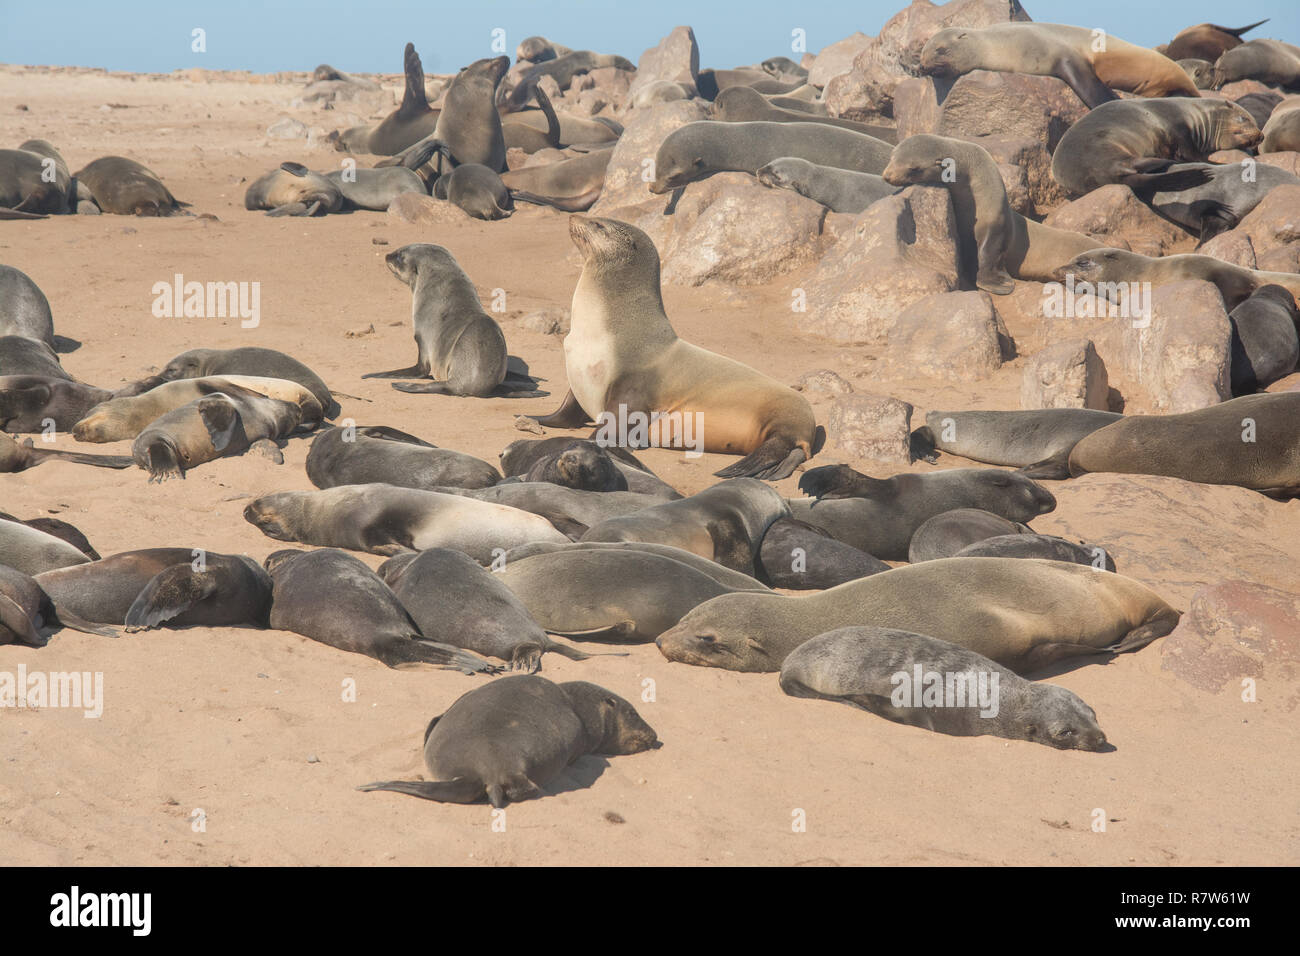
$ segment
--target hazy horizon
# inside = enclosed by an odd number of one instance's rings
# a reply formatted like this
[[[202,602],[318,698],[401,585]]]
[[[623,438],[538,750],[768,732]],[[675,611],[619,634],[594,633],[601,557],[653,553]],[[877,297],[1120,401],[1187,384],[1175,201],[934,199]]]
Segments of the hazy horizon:
[[[165,0],[146,0],[111,7],[82,0],[59,4],[59,30],[51,30],[50,7],[0,0],[5,32],[0,38],[0,61],[8,64],[99,67],[115,71],[154,73],[193,68],[255,71],[310,70],[323,62],[353,72],[400,73],[403,45],[414,41],[427,73],[451,73],[479,57],[492,55],[493,30],[504,30],[505,53],[513,59],[517,43],[536,33],[573,48],[621,54],[633,62],[677,25],[692,25],[701,51],[701,66],[732,67],[779,55],[791,55],[791,31],[803,29],[810,53],[858,31],[873,35],[906,4],[901,0],[801,5],[796,13],[782,0],[751,0],[711,6],[667,0],[654,5],[635,6],[580,0],[561,0],[543,5],[521,0],[435,9],[424,3],[375,0],[360,10],[342,0],[295,1],[271,5],[243,0],[191,3],[182,8]],[[1223,2],[1188,0],[1177,9],[1129,0],[1094,0],[1085,6],[1074,0],[1022,0],[1034,20],[1098,28],[1145,47],[1167,42],[1181,29],[1202,22],[1222,22]],[[1300,42],[1300,4],[1295,0],[1252,0],[1226,25],[1234,27],[1270,17],[1270,22],[1246,35]],[[205,30],[206,52],[192,51],[192,30]]]

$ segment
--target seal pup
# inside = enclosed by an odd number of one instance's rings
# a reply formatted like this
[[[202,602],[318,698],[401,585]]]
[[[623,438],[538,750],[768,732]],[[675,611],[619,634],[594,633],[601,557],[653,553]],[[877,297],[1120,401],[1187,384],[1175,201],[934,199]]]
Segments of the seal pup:
[[[312,392],[329,419],[339,414],[339,406],[334,400],[329,389],[318,375],[303,363],[280,351],[259,347],[242,347],[231,349],[192,349],[171,358],[157,377],[164,381],[227,375],[240,375],[287,380],[299,383]],[[158,383],[146,380],[150,388]]]
[[[759,168],[755,174],[759,182],[767,187],[789,189],[828,207],[832,212],[857,214],[879,199],[895,194],[899,189],[877,175],[817,165],[796,157],[781,157]]]
[[[638,228],[615,220],[572,216],[569,233],[585,259],[572,304],[570,331],[563,342],[569,389],[559,411],[535,420],[551,427],[577,427],[597,415],[611,428],[613,418],[635,413],[655,422],[650,427],[663,447],[688,447],[686,429],[698,421],[702,426],[696,441],[704,451],[745,455],[739,461],[714,473],[720,477],[757,477],[774,481],[786,477],[816,453],[824,437],[807,400],[796,391],[742,364],[680,340],[664,311],[660,289],[659,256],[652,240]]]
[[[573,542],[533,542],[510,549],[500,558],[506,567],[512,562],[536,555],[575,550],[614,551],[640,551],[662,556],[694,568],[730,590],[749,590],[767,592],[769,588],[749,575],[731,569],[694,553],[675,547],[651,542],[631,541],[609,542],[577,541]]]
[[[757,570],[760,578],[773,587],[797,590],[824,589],[874,574],[889,570],[889,565],[858,549],[835,539],[825,530],[804,521],[788,517],[777,519],[763,535]]]
[[[1211,89],[1214,81],[1214,67],[1212,62],[1201,59],[1189,58],[1176,61],[1178,66],[1186,73],[1193,84],[1199,90]]]
[[[724,122],[813,122],[837,127],[868,135],[888,143],[897,143],[897,130],[889,127],[861,123],[829,116],[822,116],[795,109],[784,108],[775,104],[750,86],[735,86],[722,90],[714,100],[712,110],[714,119]]]
[[[1070,453],[1068,465],[1072,478],[1092,472],[1162,475],[1205,484],[1225,484],[1292,495],[1300,493],[1300,391],[1242,396],[1213,406],[1179,414],[1129,416],[1082,439]]]
[[[1023,523],[1010,521],[990,512],[972,508],[959,508],[943,512],[928,519],[916,530],[909,545],[909,562],[914,564],[924,561],[953,556],[970,544],[996,536],[1031,533],[1031,529]]]
[[[364,378],[388,378],[412,376],[433,377],[433,381],[417,383],[393,383],[394,388],[406,392],[486,397],[490,395],[536,395],[535,381],[512,375],[508,368],[506,339],[499,325],[482,307],[472,282],[445,247],[424,243],[405,245],[385,256],[389,271],[412,290],[412,320],[417,348],[417,364],[408,368],[368,374]]]
[[[523,604],[501,580],[460,551],[436,548],[413,554],[398,555],[381,565],[378,572],[424,635],[441,643],[505,661],[511,670],[525,670],[533,674],[541,668],[541,656],[550,650],[573,660],[586,660],[588,654],[550,640]]]
[[[895,148],[881,179],[892,186],[924,184],[945,188],[951,195],[957,224],[962,274],[980,289],[1000,296],[1014,291],[1013,277],[1040,281],[1053,279],[1060,266],[1099,241],[1080,233],[1057,229],[1029,220],[1011,208],[1002,178],[992,157],[979,145],[945,137],[923,134],[909,137]]]
[[[507,218],[514,210],[512,195],[498,173],[484,165],[476,163],[465,163],[457,166],[439,179],[435,188],[435,196],[450,201],[472,217],[484,221],[493,221]]]
[[[1007,535],[999,535],[974,542],[957,552],[953,557],[981,557],[1032,558],[1068,562],[1089,566],[1097,570],[1116,572],[1116,566],[1112,557],[1104,548],[1084,543],[1075,543],[1059,537],[1032,533],[1016,533]]]
[[[605,490],[627,490],[635,493],[651,495],[668,500],[678,500],[683,497],[678,491],[663,481],[638,459],[624,448],[614,445],[603,445],[590,440],[577,440],[560,436],[543,439],[519,439],[507,446],[500,454],[501,472],[508,478],[516,477],[527,480],[526,476],[540,464],[543,469],[539,474],[550,475],[552,470],[542,463],[553,461],[568,449],[579,444],[589,445],[609,457],[620,474],[626,487]]]
[[[92,546],[83,533],[75,526],[59,519],[46,517],[24,520],[0,511],[0,521],[16,522],[58,538],[72,545],[92,560],[99,560],[101,556]]]
[[[305,463],[307,476],[317,488],[381,482],[401,487],[434,490],[440,487],[487,488],[502,480],[499,471],[487,462],[457,451],[442,448],[391,427],[358,425],[332,428],[320,433],[313,441]]]
[[[32,433],[44,431],[51,421],[57,430],[70,430],[92,408],[113,398],[114,392],[70,380],[39,375],[1,375],[0,380],[0,429],[10,433]]]
[[[889,162],[891,144],[864,134],[813,122],[747,122],[725,123],[706,120],[688,123],[669,134],[659,147],[654,163],[655,179],[648,187],[651,193],[663,194],[720,171],[737,171],[751,174],[775,159],[790,156],[804,159],[819,165],[877,174],[881,173]]]
[[[4,557],[0,565],[7,566],[26,575],[36,575],[46,571],[86,563],[91,560],[83,551],[61,538],[22,522],[5,520],[0,522],[0,556]]]
[[[982,28],[952,27],[939,30],[925,44],[919,57],[921,74],[954,78],[977,69],[1056,77],[1066,83],[1090,109],[1119,98],[1113,91],[1117,89],[1144,97],[1199,96],[1197,89],[1180,67],[1165,55],[1108,34],[1099,45],[1095,30],[1082,27],[1038,22],[1010,22],[993,24]]]
[[[491,573],[496,580],[509,589],[536,622],[549,633],[587,640],[627,642],[651,642],[699,604],[733,590],[694,568],[663,555],[639,550],[568,549],[505,562],[503,569]]]
[[[1300,178],[1280,168],[1264,163],[1254,163],[1251,176],[1247,178],[1239,164],[1205,164],[1177,164],[1169,167],[1169,172],[1175,173],[1193,169],[1202,169],[1208,178],[1206,184],[1179,191],[1163,191],[1140,187],[1135,194],[1161,216],[1181,226],[1200,238],[1197,247],[1222,232],[1232,229],[1277,186],[1300,184]]]
[[[117,397],[112,396],[93,407],[71,427],[75,439],[84,442],[109,442],[134,439],[160,417],[206,396],[241,389],[269,398],[296,404],[300,411],[299,427],[309,431],[320,424],[323,414],[319,401],[305,386],[289,380],[247,376],[212,376],[198,379],[181,379],[162,383],[140,394]]]
[[[1201,279],[1211,282],[1219,289],[1227,309],[1231,311],[1264,285],[1273,284],[1284,287],[1295,297],[1300,297],[1300,275],[1247,269],[1210,256],[1198,254],[1182,254],[1150,257],[1129,251],[1110,248],[1098,248],[1077,256],[1058,269],[1057,280],[1064,281],[1071,273],[1075,278],[1077,292],[1080,282],[1091,282],[1100,294],[1105,287],[1113,291],[1119,283],[1142,281],[1158,285],[1189,279]]]
[[[862,475],[844,465],[806,471],[799,486],[807,494],[820,496],[820,500],[790,499],[791,516],[827,531],[833,537],[883,561],[907,561],[912,536],[927,519],[954,508],[979,508],[1015,522],[1026,522],[1057,507],[1055,497],[1024,474],[992,469],[955,469],[929,474],[903,473],[884,480]]]
[[[1238,28],[1232,28],[1206,23],[1188,27],[1179,32],[1162,52],[1171,59],[1200,58],[1213,62],[1225,52],[1242,44],[1241,35],[1269,21],[1266,19]]]
[[[1069,127],[1053,152],[1052,175],[1070,197],[1077,197],[1109,183],[1121,183],[1131,187],[1173,191],[1201,185],[1207,180],[1202,170],[1167,171],[1176,162],[1203,161],[1215,151],[1253,147],[1262,136],[1249,112],[1226,99],[1126,100],[1103,103]]]
[[[359,786],[360,791],[386,790],[448,803],[474,803],[486,798],[494,808],[543,795],[543,789],[574,761],[588,754],[621,755],[641,752],[658,746],[657,734],[626,700],[597,685],[586,682],[553,683],[539,676],[519,675],[496,680],[459,697],[445,713],[430,720],[424,736],[424,756],[432,781],[382,781]]]
[[[128,632],[160,627],[266,625],[271,595],[271,581],[256,562],[246,557],[186,548],[156,548],[122,552],[97,561],[36,574],[36,582],[47,592],[58,610],[97,624],[124,625]]]
[[[573,440],[553,454],[537,459],[520,479],[526,482],[548,482],[577,490],[598,492],[629,491],[628,481],[623,472],[618,469],[612,456],[603,448],[593,442]]]
[[[1265,285],[1256,290],[1248,299],[1233,309],[1229,316],[1232,329],[1231,379],[1233,396],[1248,394],[1264,388],[1294,371],[1300,361],[1300,338],[1297,334],[1297,309],[1291,293],[1281,286]]]
[[[324,175],[313,172],[298,162],[284,162],[278,167],[255,180],[246,191],[244,201],[246,210],[267,210],[270,216],[310,216],[341,211],[344,201],[340,186]]]
[[[307,492],[283,492],[260,496],[245,508],[244,517],[269,537],[325,547],[340,548],[390,556],[406,551],[445,547],[463,551],[481,563],[489,563],[498,551],[533,541],[561,541],[568,540],[542,517],[517,509],[460,496],[372,483]]]
[[[755,565],[764,534],[775,520],[790,515],[790,509],[779,493],[756,478],[728,479],[682,500],[659,503],[628,515],[608,519],[592,527],[581,538],[585,541],[649,541],[678,547],[755,577]]]
[[[158,417],[137,435],[131,448],[135,464],[149,473],[151,483],[175,477],[184,478],[186,471],[217,458],[239,455],[255,446],[262,447],[269,453],[279,439],[286,438],[302,421],[302,409],[298,404],[268,397],[227,382],[225,387]]]
[[[94,202],[102,211],[110,214],[144,216],[167,216],[179,211],[180,205],[156,174],[138,162],[120,156],[109,156],[96,159],[74,174],[75,180],[89,191]]]
[[[1092,709],[1074,693],[1060,686],[1029,681],[986,657],[949,642],[906,631],[875,627],[846,627],[820,634],[790,653],[780,669],[780,687],[789,696],[839,701],[898,723],[956,736],[990,735],[1042,744],[1058,749],[1101,752],[1109,746]],[[923,675],[920,685],[913,675]]]
[[[45,295],[31,278],[18,269],[5,265],[0,265],[0,336],[18,336],[40,341],[52,350],[56,347],[51,310]]]
[[[516,62],[538,63],[556,59],[559,56],[569,54],[572,50],[560,44],[556,44],[542,36],[531,36],[526,38],[517,45],[516,54]]]
[[[1071,408],[1003,411],[931,411],[926,413],[924,426],[913,432],[913,444],[924,450],[936,450],[990,464],[1027,468],[1067,453],[1081,438],[1122,418],[1120,414],[1107,411]],[[1026,477],[1050,477],[1025,471]],[[839,497],[835,493],[823,497]]]
[[[60,460],[78,464],[119,469],[130,467],[135,462],[131,457],[88,454],[36,447],[30,438],[18,443],[7,434],[0,432],[0,474],[20,472],[49,460]]]
[[[291,550],[274,551],[263,563],[273,582],[273,595],[269,619],[270,627],[295,633],[329,646],[374,658],[389,667],[425,663],[470,674],[499,672],[500,668],[478,656],[461,649],[427,639],[387,584],[360,560],[339,550],[325,549],[306,552]]]
[[[73,381],[72,377],[63,369],[57,355],[51,347],[42,341],[20,335],[1,335],[0,340],[0,376],[30,375]]]
[[[1251,79],[1271,86],[1293,89],[1300,87],[1300,47],[1273,39],[1254,39],[1224,52],[1215,62],[1215,76],[1214,89],[1218,90],[1228,83],[1244,79]]]
[[[983,655],[1023,675],[1069,657],[1134,651],[1172,631],[1181,615],[1141,582],[1066,562],[984,557],[939,559],[898,568],[807,596],[741,593],[720,596],[695,608],[656,642],[667,660],[739,671],[776,672],[791,652],[817,635],[841,627],[874,625],[930,635]]]

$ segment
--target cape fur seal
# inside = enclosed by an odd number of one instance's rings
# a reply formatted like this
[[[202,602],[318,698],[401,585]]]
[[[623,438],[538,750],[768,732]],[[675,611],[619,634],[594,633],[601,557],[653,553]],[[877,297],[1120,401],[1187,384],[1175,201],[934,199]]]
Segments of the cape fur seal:
[[[0,265],[0,336],[17,336],[32,339],[43,343],[53,350],[55,346],[53,319],[47,299],[35,282],[22,271],[7,265]]]
[[[496,468],[487,462],[457,451],[441,448],[389,426],[357,426],[337,427],[321,432],[313,441],[305,463],[308,478],[318,488],[381,482],[402,487],[433,490],[439,487],[485,488],[496,484],[502,478]]]
[[[648,187],[651,193],[663,194],[719,171],[737,171],[755,174],[758,169],[779,158],[793,156],[819,165],[870,173],[881,173],[890,160],[891,144],[867,135],[813,122],[747,122],[725,123],[705,120],[688,123],[669,134],[659,147],[654,163],[655,179]]]
[[[953,557],[980,557],[1033,558],[1074,563],[1089,566],[1097,570],[1116,571],[1115,561],[1105,549],[1083,543],[1074,543],[1060,537],[1030,533],[1015,533],[1006,535],[999,535],[974,542],[957,552]]]
[[[1037,409],[1022,411],[932,411],[926,413],[924,426],[913,432],[914,441],[931,448],[980,462],[1017,467],[1031,466],[1067,452],[1083,437],[1120,419],[1121,414],[1089,409]]]
[[[83,551],[62,538],[31,526],[24,522],[4,520],[0,522],[0,565],[7,566],[26,575],[37,575],[43,572],[70,566],[84,564],[91,560]]]
[[[1240,164],[1205,164],[1177,164],[1170,167],[1169,172],[1176,173],[1192,169],[1202,169],[1208,178],[1205,184],[1180,191],[1163,191],[1140,187],[1134,193],[1162,216],[1182,226],[1198,237],[1200,245],[1222,232],[1232,229],[1277,186],[1300,184],[1300,178],[1280,168],[1264,163],[1254,163],[1250,177],[1246,177]]]
[[[824,436],[804,396],[743,364],[690,344],[678,338],[662,306],[658,253],[650,237],[637,228],[614,220],[572,216],[569,233],[585,259],[572,304],[570,331],[563,342],[569,389],[559,411],[535,420],[551,427],[579,427],[594,416],[659,415],[651,427],[663,447],[687,448],[686,429],[699,422],[697,441],[703,451],[746,455],[739,461],[715,473],[721,477],[754,476],[774,481],[786,477],[815,454]]]
[[[613,491],[629,491],[628,480],[607,451],[594,442],[573,440],[556,452],[536,460],[521,479],[526,482],[548,482],[577,490],[602,492]]]
[[[259,497],[245,508],[244,517],[269,537],[325,547],[343,548],[390,556],[406,551],[442,547],[456,548],[484,564],[495,558],[494,552],[533,541],[567,541],[545,518],[517,509],[460,496],[372,483],[346,486],[311,492],[280,492]]]
[[[567,537],[576,538],[586,533],[588,529],[612,518],[637,512],[664,502],[662,497],[623,491],[597,492],[580,490],[542,481],[505,481],[493,487],[476,489],[442,487],[435,490],[521,510],[544,518]]]
[[[101,556],[92,546],[84,534],[75,526],[59,519],[46,517],[24,520],[0,511],[0,521],[16,522],[54,536],[72,545],[92,560],[99,560]]]
[[[284,162],[278,167],[255,180],[246,191],[244,201],[246,210],[267,210],[270,216],[313,216],[319,213],[337,213],[344,205],[343,195],[338,185],[325,176],[311,171],[300,163]]]
[[[756,170],[757,181],[768,187],[789,189],[826,206],[834,212],[853,214],[859,213],[877,200],[896,193],[898,189],[877,175],[817,165],[796,157],[781,157]]]
[[[142,216],[166,216],[178,211],[180,205],[156,174],[138,162],[120,156],[107,156],[95,160],[74,174],[75,180],[89,191],[95,204],[105,213]]]
[[[570,86],[574,76],[602,68],[613,68],[630,72],[636,69],[635,65],[622,56],[607,54],[598,54],[591,51],[571,51],[552,59],[536,63],[522,72],[516,85],[507,93],[503,87],[498,96],[502,113],[514,112],[526,102],[538,82],[545,76],[551,76],[562,91]]]
[[[74,184],[65,161],[53,146],[44,140],[28,140],[15,149],[0,149],[0,219],[38,219],[50,214],[60,214],[74,211],[77,197]]]
[[[448,549],[434,548],[414,554],[399,555],[386,561],[376,572],[388,585],[424,635],[438,642],[504,660],[512,670],[539,671],[543,654],[551,650],[573,660],[586,660],[588,654],[550,640],[526,607],[499,578],[461,552]]]
[[[561,44],[556,44],[542,36],[531,36],[518,43],[516,51],[516,62],[538,63],[556,59],[559,56],[574,52]]]
[[[846,627],[816,636],[791,653],[780,668],[780,688],[790,696],[832,700],[846,703],[898,723],[956,736],[990,735],[1042,744],[1064,750],[1102,751],[1108,746],[1093,709],[1069,690],[1054,685],[1028,681],[986,657],[949,642],[906,631],[875,627]],[[945,697],[951,687],[952,699]]]
[[[534,542],[511,549],[502,558],[507,567],[512,562],[539,554],[547,554],[572,550],[641,551],[666,557],[697,570],[731,590],[750,590],[766,592],[771,589],[749,575],[731,569],[694,553],[676,547],[649,542],[632,541],[610,542],[577,541],[573,542]]]
[[[586,443],[609,457],[622,477],[625,489],[614,488],[605,490],[627,490],[635,493],[652,495],[669,500],[679,500],[682,495],[658,477],[629,451],[616,445],[601,445],[591,440],[577,440],[560,436],[543,439],[520,439],[513,442],[500,453],[501,470],[507,478],[515,477],[524,478],[536,467],[541,466],[544,474],[550,474],[547,462],[555,461],[558,468],[557,458],[574,445]]]
[[[940,30],[925,43],[920,56],[921,73],[952,78],[976,70],[985,70],[1057,77],[1071,87],[1090,109],[1119,98],[1112,90],[1123,90],[1143,97],[1200,96],[1195,86],[1170,57],[1106,34],[1099,44],[1097,31],[1082,27],[1037,22],[1007,22],[979,28],[951,27]]]
[[[735,86],[720,91],[713,103],[712,112],[715,119],[724,122],[812,122],[846,129],[873,137],[887,143],[897,143],[897,130],[889,127],[868,124],[827,116],[821,116],[803,111],[785,108],[777,105],[750,86]]]
[[[959,508],[943,512],[928,519],[916,530],[909,545],[909,562],[914,564],[919,562],[954,556],[968,545],[989,538],[1006,535],[1031,533],[1031,529],[1023,523],[1010,521],[990,512],[972,508]]]
[[[805,597],[743,593],[720,596],[694,609],[656,641],[667,660],[739,671],[778,671],[790,652],[819,634],[842,627],[871,625],[927,634],[979,653],[1021,674],[1073,656],[1118,653],[1136,650],[1172,631],[1181,615],[1143,584],[1128,578],[1065,562],[1001,558],[945,558],[894,569]]]
[[[329,389],[316,373],[295,358],[277,350],[258,347],[243,347],[231,349],[193,349],[173,357],[157,376],[165,381],[188,378],[228,375],[242,375],[287,380],[299,383],[312,392],[329,418],[335,417],[340,410]],[[146,380],[150,388],[154,384]]]
[[[375,658],[389,667],[425,663],[468,673],[495,673],[501,669],[471,652],[427,639],[389,587],[372,570],[355,557],[331,548],[307,552],[289,550],[273,552],[264,562],[273,583],[273,600],[269,616],[270,627],[293,632],[326,645]]]
[[[484,221],[494,221],[508,217],[514,209],[512,195],[498,173],[481,164],[465,163],[458,166],[437,180],[434,196],[450,201],[472,217]]]
[[[621,755],[641,752],[659,746],[656,733],[626,700],[597,685],[586,682],[553,683],[541,677],[521,675],[498,679],[458,698],[445,713],[432,719],[425,731],[423,753],[432,781],[382,781],[359,786],[362,791],[386,790],[448,803],[474,803],[486,798],[494,808],[543,795],[543,789],[574,761],[588,754]]]
[[[824,529],[794,518],[782,517],[772,523],[763,536],[757,570],[760,578],[773,587],[797,590],[824,589],[888,570],[889,565],[858,549],[835,539]]]
[[[1201,170],[1167,171],[1176,162],[1203,161],[1214,151],[1253,147],[1262,137],[1249,112],[1225,99],[1126,100],[1103,103],[1069,127],[1053,152],[1052,176],[1072,198],[1113,182],[1133,187],[1173,191],[1203,184],[1207,178]]]
[[[1206,60],[1193,58],[1177,60],[1177,64],[1187,75],[1197,89],[1202,90],[1212,88],[1214,77],[1214,67],[1212,62]]]
[[[0,429],[12,433],[43,432],[50,421],[57,430],[69,431],[90,409],[113,398],[114,392],[66,379],[37,375],[0,375]]]
[[[555,163],[509,170],[500,177],[514,199],[538,205],[546,205],[563,211],[578,212],[586,210],[597,201],[602,193],[607,169],[614,151],[612,147],[607,149],[599,149]]]
[[[1061,265],[1099,241],[1083,234],[1053,228],[1027,219],[1011,208],[1000,173],[992,157],[979,145],[945,137],[923,134],[912,136],[896,147],[881,179],[894,186],[925,184],[946,188],[952,198],[957,224],[961,265],[965,278],[982,290],[1001,295],[1014,291],[1013,279],[1051,280]]]
[[[1247,269],[1207,255],[1183,254],[1150,257],[1129,251],[1110,248],[1098,248],[1077,256],[1058,270],[1057,279],[1062,282],[1071,274],[1076,278],[1076,291],[1080,280],[1092,283],[1100,295],[1117,289],[1119,283],[1146,282],[1157,285],[1189,279],[1201,279],[1211,282],[1219,289],[1227,309],[1233,310],[1261,287],[1270,284],[1282,286],[1295,297],[1300,297],[1300,275]]]
[[[73,381],[72,376],[63,369],[57,355],[52,348],[44,342],[21,335],[1,335],[0,340],[0,376],[29,375]]]
[[[48,642],[50,632],[62,626],[104,636],[116,636],[116,632],[80,619],[69,611],[65,611],[61,618],[50,598],[32,577],[5,564],[0,564],[0,645],[18,643],[43,648]]]
[[[1220,89],[1228,83],[1244,79],[1251,79],[1271,86],[1293,89],[1300,87],[1300,47],[1273,39],[1254,39],[1224,52],[1215,62],[1215,90]]]
[[[1239,28],[1225,27],[1207,23],[1186,28],[1179,32],[1169,44],[1161,51],[1171,59],[1200,58],[1213,62],[1225,52],[1242,44],[1241,35],[1267,22],[1268,18]]]
[[[417,383],[394,383],[393,388],[409,392],[485,397],[494,394],[536,394],[533,380],[509,375],[505,336],[497,322],[483,309],[472,282],[444,247],[420,242],[402,247],[385,256],[389,271],[412,290],[412,320],[417,348],[417,364],[408,368],[369,374],[363,377],[431,376],[434,381]]]
[[[439,118],[439,112],[431,108],[427,99],[423,69],[419,56],[412,43],[407,42],[404,49],[405,86],[402,100],[398,107],[375,127],[357,127],[344,131],[333,131],[328,138],[339,151],[362,152],[390,156],[399,153],[432,133]]]
[[[183,478],[186,471],[217,458],[239,455],[261,441],[274,442],[287,436],[300,425],[303,409],[297,404],[267,397],[228,382],[223,389],[194,400],[155,419],[136,436],[132,448],[134,463],[149,473],[151,483],[175,477]]]
[[[265,628],[271,595],[270,580],[258,564],[247,557],[187,548],[152,548],[124,552],[93,562],[37,574],[36,581],[49,594],[56,607],[98,624],[126,625],[129,632],[164,625],[172,627],[250,625]]]
[[[95,455],[36,447],[30,438],[18,443],[7,434],[0,432],[0,474],[20,472],[49,460],[60,460],[78,464],[119,469],[130,467],[134,462],[131,457],[123,456]]]
[[[1242,396],[1210,407],[1180,414],[1129,416],[1080,440],[1069,455],[1069,473],[1074,477],[1091,472],[1108,472],[1160,475],[1206,484],[1227,484],[1260,490],[1278,490],[1292,494],[1300,492],[1300,391]]]
[[[929,474],[902,473],[884,481],[860,474],[845,466],[831,466],[807,471],[800,481],[800,489],[808,494],[821,495],[821,500],[790,499],[791,516],[827,531],[833,537],[884,561],[907,560],[912,536],[927,519],[954,508],[978,508],[1017,522],[1026,522],[1057,507],[1054,495],[1023,474],[991,469],[955,469]]]
[[[439,175],[458,165],[470,163],[481,164],[498,173],[506,169],[506,149],[501,119],[495,104],[495,93],[510,64],[507,57],[500,56],[478,60],[458,72],[443,97],[443,105],[432,133],[376,166],[401,165],[415,169],[432,161],[433,168]]]
[[[208,395],[237,390],[245,390],[269,398],[297,405],[300,411],[299,426],[308,430],[318,427],[324,414],[317,399],[305,386],[289,380],[249,376],[212,376],[198,379],[180,379],[164,383],[137,395],[109,398],[92,408],[72,426],[72,432],[76,440],[84,442],[110,442],[135,439],[143,430],[162,416]]]
[[[1251,297],[1233,309],[1229,316],[1232,329],[1231,377],[1233,395],[1243,395],[1264,388],[1294,371],[1300,361],[1300,338],[1297,334],[1297,311],[1291,292],[1279,286],[1265,285],[1256,290]]]
[[[1262,130],[1263,138],[1259,148],[1260,154],[1288,151],[1300,151],[1300,96],[1290,96],[1275,106]]]
[[[581,539],[585,541],[646,541],[670,545],[690,551],[730,568],[754,576],[757,557],[764,534],[774,521],[791,513],[785,501],[774,489],[755,479],[742,478],[723,481],[687,498],[658,504],[627,515],[608,519],[592,527]]]
[[[663,555],[639,550],[568,549],[510,561],[492,575],[513,593],[532,618],[549,633],[588,640],[640,642],[652,641],[698,604],[734,590],[694,568]]]

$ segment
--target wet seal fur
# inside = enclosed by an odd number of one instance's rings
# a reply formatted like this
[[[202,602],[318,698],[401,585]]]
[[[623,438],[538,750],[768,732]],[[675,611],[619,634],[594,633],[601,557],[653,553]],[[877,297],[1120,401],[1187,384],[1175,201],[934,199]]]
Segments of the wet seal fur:
[[[955,736],[989,735],[1037,743],[1064,750],[1103,751],[1109,747],[1092,708],[1071,691],[1055,685],[1028,681],[984,656],[951,643],[916,633],[880,627],[845,627],[814,637],[787,656],[780,670],[780,687],[789,696],[839,701],[895,722]],[[929,707],[920,704],[922,687],[912,686],[913,705],[894,705],[893,697],[899,685],[895,675],[904,674],[911,681],[919,666],[922,674],[935,673],[945,682],[954,677],[970,689],[964,706],[952,706],[947,699]],[[996,713],[983,715],[972,679],[990,681],[997,674]]]
[[[383,781],[357,787],[361,791],[389,790],[440,802],[473,803],[486,798],[494,808],[542,795],[544,788],[567,767],[585,754],[624,755],[657,747],[657,735],[628,702],[600,686],[586,682],[553,683],[539,676],[513,676],[499,679],[459,697],[446,712],[431,721],[425,731],[424,757],[433,781]]]

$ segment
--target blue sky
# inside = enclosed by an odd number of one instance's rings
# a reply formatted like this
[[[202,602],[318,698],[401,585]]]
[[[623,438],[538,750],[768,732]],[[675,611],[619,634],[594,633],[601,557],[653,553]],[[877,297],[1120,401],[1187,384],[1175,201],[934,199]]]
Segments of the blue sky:
[[[58,0],[0,0],[0,62],[90,66],[141,72],[161,72],[197,66],[213,69],[308,70],[325,61],[345,71],[401,72],[401,50],[408,39],[417,45],[427,72],[449,72],[489,54],[493,28],[504,29],[509,55],[522,38],[539,33],[565,45],[624,55],[633,61],[677,24],[691,24],[701,47],[701,66],[728,67],[789,53],[792,28],[806,30],[808,50],[814,51],[859,29],[872,35],[906,0],[863,0],[814,3],[803,0],[657,0],[651,3],[605,0],[469,0],[459,5],[449,0],[319,0],[187,2],[183,0]],[[1167,41],[1184,26],[1227,19],[1232,27],[1271,16],[1271,22],[1251,33],[1300,43],[1300,0],[1249,0],[1237,5],[1218,0],[1181,0],[1176,4],[1131,0],[1021,0],[1034,20],[1101,28],[1131,42],[1151,46]],[[191,30],[197,26],[206,30],[206,53],[191,52]]]

